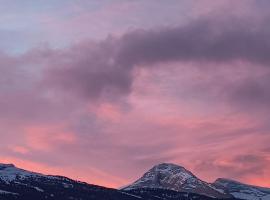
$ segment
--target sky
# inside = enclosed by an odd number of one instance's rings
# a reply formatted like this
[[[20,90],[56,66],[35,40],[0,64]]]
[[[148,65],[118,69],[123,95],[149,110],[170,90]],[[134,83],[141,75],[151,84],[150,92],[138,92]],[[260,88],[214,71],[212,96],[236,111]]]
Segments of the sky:
[[[165,162],[173,163],[183,166],[202,179],[211,182],[220,177],[233,179],[251,184],[270,187],[270,109],[270,55],[269,0],[241,0],[169,0],[90,0],[0,0],[0,163],[13,163],[19,167],[48,174],[56,174],[91,183],[116,188],[133,182],[154,165]]]

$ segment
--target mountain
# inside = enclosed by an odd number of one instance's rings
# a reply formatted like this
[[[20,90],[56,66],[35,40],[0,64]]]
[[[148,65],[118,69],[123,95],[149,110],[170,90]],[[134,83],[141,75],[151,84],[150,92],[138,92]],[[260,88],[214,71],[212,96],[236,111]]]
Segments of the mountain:
[[[45,175],[38,173],[31,172],[18,168],[11,164],[0,164],[0,200],[43,200],[47,199],[56,200],[64,200],[68,199],[79,200],[94,200],[98,199],[119,200],[123,199],[132,200],[138,200],[138,198],[133,195],[116,190],[98,186],[76,181],[65,177],[59,176],[51,176]]]
[[[108,188],[89,184],[73,180],[65,177],[59,176],[44,175],[42,174],[28,171],[18,168],[11,164],[0,164],[0,200],[159,200],[163,199],[170,200],[215,200],[212,198],[194,193],[181,192],[171,191],[173,190],[139,188],[131,191],[126,191]]]
[[[227,192],[231,194],[235,197],[237,198],[251,200],[270,200],[270,188],[266,188],[249,185],[245,184],[232,180],[227,179],[219,178],[212,184],[217,188],[226,188]]]
[[[182,167],[174,164],[166,163],[161,164],[157,165],[152,168],[148,171],[139,179],[129,186],[122,189],[126,191],[141,188],[156,188],[167,189],[176,191],[180,192],[184,192],[195,193],[211,197],[218,198],[229,198],[233,196],[219,188],[216,188],[210,184],[203,181],[198,178],[189,171]]]
[[[140,200],[214,200],[218,199],[235,200],[245,199],[248,200],[270,200],[270,189],[248,185],[227,179],[218,179],[213,183],[207,183],[199,179],[189,171],[182,167],[174,164],[163,163],[155,166],[147,172],[138,180],[129,186],[119,190],[85,183],[67,178],[68,177],[47,175],[33,172],[18,168],[12,164],[0,164],[0,200]]]
[[[189,171],[183,167],[173,164],[167,163],[163,163],[153,167],[148,171],[140,178],[132,184],[122,189],[125,191],[130,191],[135,190],[141,188],[148,188],[154,189],[154,188],[171,190],[180,192],[184,192],[200,194],[205,196],[224,199],[233,197],[236,198],[248,200],[270,200],[270,188],[266,188],[249,185],[245,184],[235,181],[221,178],[217,179],[214,183],[208,183],[201,180]]]

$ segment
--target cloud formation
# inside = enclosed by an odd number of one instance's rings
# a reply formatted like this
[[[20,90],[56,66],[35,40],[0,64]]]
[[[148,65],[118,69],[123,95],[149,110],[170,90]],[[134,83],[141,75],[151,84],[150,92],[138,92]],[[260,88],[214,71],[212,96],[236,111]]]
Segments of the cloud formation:
[[[196,20],[184,26],[178,27],[167,27],[157,30],[139,30],[130,32],[118,37],[109,36],[106,40],[98,42],[85,42],[77,45],[61,53],[50,63],[50,67],[46,81],[54,87],[88,98],[95,98],[107,94],[116,96],[130,93],[134,77],[134,69],[141,67],[152,67],[158,63],[175,62],[194,62],[201,63],[201,68],[206,68],[207,63],[214,63],[218,66],[219,63],[231,62],[250,62],[256,65],[269,66],[269,60],[270,45],[268,41],[269,31],[267,27],[267,18],[257,22],[250,22],[244,19],[232,18],[227,19],[219,18],[213,21],[213,16]],[[257,84],[256,81],[248,81],[246,90],[239,88],[234,93],[243,92],[243,96],[252,94],[247,94],[252,90],[251,86],[263,87],[267,84]],[[257,92],[259,88],[254,88]]]
[[[113,186],[119,186],[133,180],[157,162],[174,162],[184,166],[210,181],[225,174],[228,178],[234,178],[251,183],[270,184],[265,182],[269,176],[266,172],[269,168],[269,156],[268,145],[270,128],[268,124],[270,114],[268,110],[270,94],[269,79],[270,44],[268,38],[270,31],[267,25],[268,15],[248,14],[243,15],[238,13],[244,3],[239,3],[233,16],[221,15],[211,12],[198,18],[172,25],[134,29],[118,35],[109,35],[105,40],[81,40],[76,44],[61,48],[52,48],[45,46],[33,48],[19,55],[0,54],[0,128],[1,134],[0,161],[12,160],[22,166],[39,166],[45,172],[58,172],[63,167],[65,175],[83,179],[83,174],[76,174],[76,169],[82,169],[84,174],[90,171],[86,181]],[[112,181],[106,180],[109,175]],[[130,9],[129,5],[123,9]],[[70,160],[75,160],[71,165]]]

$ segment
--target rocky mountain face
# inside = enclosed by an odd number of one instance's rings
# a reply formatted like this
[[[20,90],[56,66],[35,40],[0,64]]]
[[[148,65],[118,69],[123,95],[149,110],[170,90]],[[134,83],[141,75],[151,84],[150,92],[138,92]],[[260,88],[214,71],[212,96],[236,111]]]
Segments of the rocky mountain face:
[[[122,189],[128,191],[140,188],[159,188],[182,192],[194,193],[204,195],[210,197],[223,199],[230,198],[236,198],[250,200],[270,200],[270,196],[269,195],[270,189],[248,185],[238,182],[226,179],[218,179],[213,183],[208,183],[201,180],[189,171],[182,167],[174,164],[164,163],[155,166],[148,171],[139,179],[132,184]]]
[[[215,186],[217,188],[225,188],[227,192],[237,198],[251,200],[270,200],[270,188],[257,187],[255,186],[245,184],[235,181],[232,180],[219,178],[211,185]]]
[[[159,188],[172,190],[176,191],[183,192],[195,193],[211,197],[218,198],[229,198],[233,196],[230,194],[219,188],[219,190],[210,184],[203,181],[198,178],[189,171],[182,167],[174,164],[163,163],[155,166],[147,172],[139,179],[129,186],[123,189],[127,191],[129,190],[141,188]]]
[[[203,181],[199,179],[189,171],[182,167],[172,164],[163,163],[155,166],[147,172],[138,180],[129,186],[119,190],[89,184],[77,181],[61,176],[52,176],[28,171],[18,168],[11,164],[0,164],[0,200],[65,200],[69,199],[76,200],[160,200],[210,200],[219,199],[234,200],[238,199],[257,200],[270,200],[270,189],[252,186],[225,179],[219,179],[211,184]]]
[[[0,164],[0,200],[158,200],[162,199],[171,200],[194,200],[198,199],[203,200],[215,200],[212,198],[197,194],[192,194],[160,189],[138,189],[130,191],[126,191],[102,187],[81,182],[60,176],[49,176],[20,169],[11,164]]]

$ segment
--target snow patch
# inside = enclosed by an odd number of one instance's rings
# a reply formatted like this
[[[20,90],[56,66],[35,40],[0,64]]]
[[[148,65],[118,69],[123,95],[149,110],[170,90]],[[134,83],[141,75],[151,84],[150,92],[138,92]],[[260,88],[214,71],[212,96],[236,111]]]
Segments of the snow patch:
[[[3,190],[0,190],[0,194],[5,194],[18,195],[18,193],[15,193]]]

